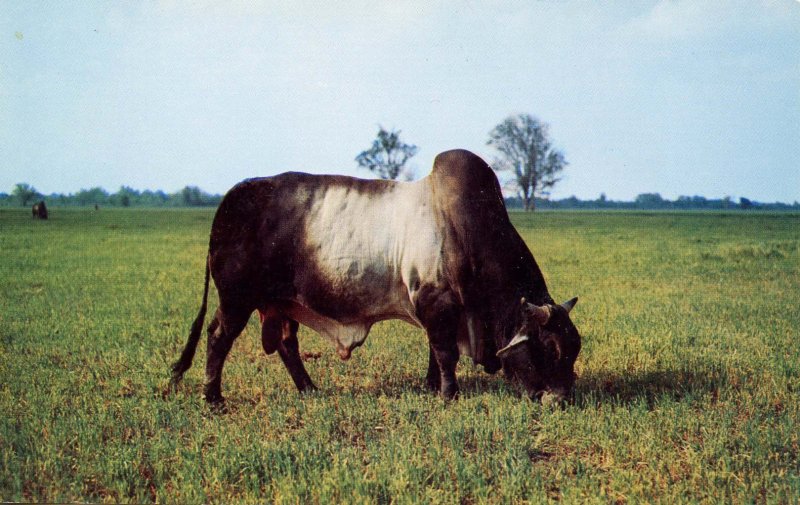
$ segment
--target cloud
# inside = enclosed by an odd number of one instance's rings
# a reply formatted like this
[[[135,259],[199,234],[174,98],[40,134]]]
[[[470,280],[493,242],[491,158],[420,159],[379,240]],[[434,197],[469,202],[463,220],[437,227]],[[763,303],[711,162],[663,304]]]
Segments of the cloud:
[[[633,19],[627,26],[633,35],[664,40],[685,40],[701,36],[706,36],[711,32],[719,29],[720,17],[712,14],[718,14],[719,4],[712,2],[683,1],[664,1],[657,3],[648,13]]]
[[[762,34],[768,30],[792,31],[796,33],[797,23],[800,19],[800,7],[789,2],[771,1],[716,1],[708,2],[689,0],[679,0],[665,1],[661,0],[647,11],[631,19],[623,28],[631,37],[663,42],[695,43],[700,41],[722,37],[757,33]]]

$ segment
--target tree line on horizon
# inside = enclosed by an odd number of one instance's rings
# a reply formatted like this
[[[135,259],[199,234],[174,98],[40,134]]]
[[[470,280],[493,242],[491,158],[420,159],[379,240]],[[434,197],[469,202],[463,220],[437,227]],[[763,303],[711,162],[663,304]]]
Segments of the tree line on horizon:
[[[153,191],[147,190],[141,191],[125,186],[115,193],[110,193],[99,187],[81,190],[73,194],[54,193],[47,195],[43,195],[25,183],[16,185],[15,190],[22,185],[28,195],[15,191],[10,194],[0,192],[0,207],[26,207],[43,200],[51,207],[115,207],[119,208],[132,207],[178,208],[199,207],[216,207],[221,201],[223,195],[204,192],[196,186],[187,186],[175,193],[167,193],[161,190]],[[729,197],[711,199],[701,196],[680,196],[674,200],[665,199],[658,193],[641,193],[632,201],[609,200],[603,192],[596,200],[583,200],[573,196],[561,199],[535,197],[535,208],[545,210],[609,209],[617,210],[773,210],[800,211],[800,202],[795,201],[791,204],[778,202],[767,203],[759,202],[743,197],[736,200]],[[523,210],[526,204],[519,196],[505,197],[506,207],[510,210]]]
[[[751,210],[800,210],[800,203],[787,204],[779,202],[763,203],[742,197],[736,203],[729,195],[719,199],[711,199],[701,196],[680,196],[673,201],[664,198],[658,193],[641,193],[632,201],[610,201],[603,192],[597,200],[582,200],[574,196],[558,200],[550,199],[550,191],[560,180],[559,174],[568,166],[564,153],[555,147],[550,137],[548,124],[529,114],[518,114],[506,118],[489,132],[488,144],[500,154],[491,161],[490,167],[497,172],[506,193],[515,195],[504,199],[507,208],[529,211],[544,209],[699,210],[727,210],[732,209]],[[378,134],[370,147],[354,158],[357,164],[383,179],[413,180],[413,171],[405,166],[406,162],[418,152],[418,147],[401,141],[399,130],[387,130],[380,126]]]
[[[665,199],[658,193],[641,193],[631,202],[608,200],[603,192],[597,200],[581,200],[574,196],[559,200],[549,199],[550,191],[560,180],[559,174],[569,165],[563,152],[555,147],[550,137],[548,124],[529,114],[520,114],[507,117],[490,131],[487,143],[499,153],[489,165],[499,174],[511,174],[500,178],[506,193],[515,195],[505,198],[506,208],[530,211],[538,209],[621,209],[678,210],[685,209],[726,210],[731,209],[800,210],[800,203],[759,203],[742,196],[737,203],[727,196],[720,199],[710,199],[700,196],[681,196],[673,201]],[[162,191],[139,191],[124,185],[115,194],[98,187],[81,190],[74,194],[54,193],[45,197],[27,183],[18,183],[10,194],[0,193],[0,206],[29,205],[35,201],[46,200],[49,206],[174,207],[211,207],[219,205],[223,195],[205,193],[196,186],[187,186],[178,192],[169,194]],[[418,146],[401,141],[399,130],[387,130],[379,125],[379,130],[370,147],[357,155],[354,160],[359,167],[370,171],[382,180],[414,180],[414,172],[405,165],[418,151]]]
[[[762,210],[785,211],[800,211],[800,202],[795,201],[791,204],[779,202],[763,203],[743,197],[736,200],[728,196],[722,198],[712,199],[697,195],[691,196],[680,196],[674,200],[665,199],[658,193],[640,193],[633,201],[609,200],[603,192],[598,199],[590,200],[581,200],[575,196],[559,199],[536,198],[536,209],[556,210],[560,209],[569,210],[675,210]],[[505,198],[506,207],[510,210],[524,208],[524,203],[517,197]]]
[[[17,183],[10,194],[0,192],[0,206],[8,207],[20,205],[26,207],[38,201],[45,201],[48,206],[75,207],[109,206],[114,207],[216,207],[221,201],[222,195],[206,193],[196,186],[187,186],[174,193],[167,193],[161,190],[152,191],[148,190],[141,191],[124,185],[116,193],[111,193],[100,187],[95,187],[68,194],[60,193],[43,194],[27,183]]]

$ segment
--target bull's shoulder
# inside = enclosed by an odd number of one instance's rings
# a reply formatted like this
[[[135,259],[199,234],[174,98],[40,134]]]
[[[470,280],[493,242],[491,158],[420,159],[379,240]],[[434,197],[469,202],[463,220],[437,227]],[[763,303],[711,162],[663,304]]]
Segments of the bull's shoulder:
[[[493,171],[479,156],[464,150],[453,150],[438,154],[430,177],[436,204],[445,235],[445,261],[451,277],[464,293],[466,298],[480,302],[487,298],[501,300],[517,300],[523,295],[534,300],[534,294],[547,291],[540,271],[530,251],[512,224],[506,210],[498,180]]]

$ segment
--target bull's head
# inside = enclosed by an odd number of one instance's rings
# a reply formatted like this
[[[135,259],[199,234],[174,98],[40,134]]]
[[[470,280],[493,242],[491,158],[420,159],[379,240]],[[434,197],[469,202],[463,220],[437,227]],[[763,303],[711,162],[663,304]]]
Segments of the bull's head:
[[[563,401],[572,395],[575,379],[574,364],[580,350],[581,343],[579,334],[569,317],[569,313],[578,301],[576,297],[560,305],[545,305],[539,306],[529,303],[523,298],[520,305],[520,324],[515,334],[508,344],[497,352],[497,356],[503,361],[504,368],[512,377],[516,377],[526,389],[531,398],[540,399],[547,393],[554,396],[554,400]]]

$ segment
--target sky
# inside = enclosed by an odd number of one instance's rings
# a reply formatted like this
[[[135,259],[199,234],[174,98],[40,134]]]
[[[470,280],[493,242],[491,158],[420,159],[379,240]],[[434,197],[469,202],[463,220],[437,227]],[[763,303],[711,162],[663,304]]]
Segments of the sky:
[[[511,115],[530,114],[549,124],[550,138],[569,163],[551,197],[593,199],[604,193],[612,200],[633,200],[639,193],[657,192],[669,200],[685,195],[745,197],[763,202],[800,200],[800,2],[792,0],[614,2],[558,1],[365,1],[311,2],[206,1],[80,2],[2,0],[0,7],[0,192],[11,192],[16,183],[27,182],[43,193],[71,193],[98,185],[114,193],[120,186],[173,192],[192,184],[212,193],[223,193],[241,179],[293,170],[372,177],[353,161],[356,155],[370,146],[380,126],[401,131],[401,139],[420,148],[409,164],[419,178],[427,174],[437,153],[463,147],[491,161],[498,155],[487,143],[490,129]]]

